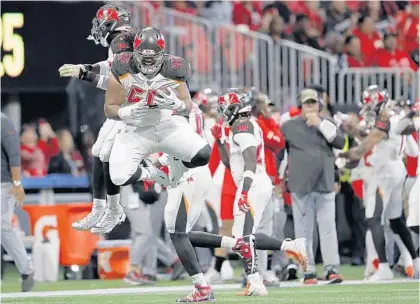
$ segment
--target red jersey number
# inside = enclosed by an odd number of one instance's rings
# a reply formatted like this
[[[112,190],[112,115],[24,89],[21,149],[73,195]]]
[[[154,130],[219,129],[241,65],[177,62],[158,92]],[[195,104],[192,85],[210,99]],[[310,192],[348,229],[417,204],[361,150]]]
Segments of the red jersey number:
[[[141,88],[134,86],[133,85],[130,89],[127,99],[129,103],[137,103],[144,100],[147,105],[152,105],[154,96],[156,95],[156,90],[145,90]]]

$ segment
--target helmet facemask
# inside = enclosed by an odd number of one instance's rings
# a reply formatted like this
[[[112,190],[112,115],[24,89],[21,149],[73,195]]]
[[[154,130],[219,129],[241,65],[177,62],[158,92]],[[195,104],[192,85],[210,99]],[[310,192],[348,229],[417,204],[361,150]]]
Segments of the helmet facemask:
[[[156,52],[152,50],[146,50],[148,49],[145,50],[135,50],[133,56],[138,67],[141,72],[146,75],[156,74],[160,69],[163,63],[164,51]]]

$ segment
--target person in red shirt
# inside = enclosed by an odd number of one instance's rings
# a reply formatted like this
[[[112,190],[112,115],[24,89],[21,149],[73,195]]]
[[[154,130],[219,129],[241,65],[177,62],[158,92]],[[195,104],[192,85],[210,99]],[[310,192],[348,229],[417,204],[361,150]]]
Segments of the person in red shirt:
[[[367,62],[373,62],[376,54],[377,49],[383,46],[382,39],[378,32],[375,29],[375,24],[372,17],[365,15],[361,15],[358,20],[357,28],[353,30],[352,34],[360,39],[360,43],[361,49],[361,53],[363,53],[364,57]]]
[[[38,135],[36,131],[36,127],[33,125],[24,126],[24,129],[21,135],[21,149],[22,169],[24,174],[28,176],[40,177],[47,175],[47,168],[50,158],[58,154],[60,150],[57,138],[50,125],[50,124],[44,121],[40,121],[38,129],[39,127],[40,140],[38,140]]]
[[[259,30],[262,24],[262,9],[260,1],[240,1],[235,3],[233,9],[232,15],[233,23],[237,25],[247,25],[251,31],[255,31]]]
[[[403,50],[410,54],[416,50],[418,53],[419,47],[419,1],[417,0],[415,1],[410,1],[410,5],[411,7],[409,12],[400,12],[397,16],[396,32],[399,33],[398,41],[397,46],[398,44],[399,49]]]
[[[364,54],[361,49],[360,39],[356,36],[350,35],[352,36],[348,36],[345,40],[345,47],[344,47],[347,58],[347,61],[348,67],[353,68],[367,67],[370,66],[370,61],[366,60]]]
[[[312,36],[321,37],[323,36],[324,28],[324,21],[320,14],[319,15],[320,7],[320,1],[299,1],[299,5],[296,11],[296,13],[303,14],[307,16],[309,20],[310,26],[310,28],[312,32]]]
[[[253,113],[252,113],[261,129],[263,134],[265,161],[266,170],[274,186],[280,184],[280,179],[278,173],[277,163],[276,159],[277,155],[285,146],[285,142],[283,137],[280,131],[280,127],[274,120],[271,116],[271,111],[270,106],[274,105],[268,98],[268,96],[264,94],[258,94],[256,97],[255,104],[253,108]]]
[[[377,53],[377,65],[380,67],[386,67],[410,68],[415,71],[419,68],[414,62],[410,56],[405,50],[401,50],[397,49],[397,39],[398,35],[394,32],[387,32],[384,36],[384,48],[379,49]]]

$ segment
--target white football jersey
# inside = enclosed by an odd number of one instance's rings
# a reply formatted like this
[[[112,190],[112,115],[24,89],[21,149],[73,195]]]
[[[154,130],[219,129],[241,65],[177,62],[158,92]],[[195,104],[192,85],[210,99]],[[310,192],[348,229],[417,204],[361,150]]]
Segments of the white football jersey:
[[[238,188],[243,179],[244,168],[245,162],[242,153],[247,147],[256,147],[257,155],[257,166],[255,174],[256,176],[260,174],[266,174],[263,135],[262,131],[257,122],[251,117],[249,121],[253,127],[248,130],[236,130],[236,128],[243,128],[245,126],[233,124],[232,127],[232,132],[229,133],[230,168],[232,176]]]

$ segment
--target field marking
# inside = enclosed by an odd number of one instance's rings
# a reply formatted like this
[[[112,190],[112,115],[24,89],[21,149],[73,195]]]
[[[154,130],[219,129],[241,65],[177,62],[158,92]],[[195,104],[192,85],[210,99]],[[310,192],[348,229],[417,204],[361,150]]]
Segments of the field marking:
[[[192,285],[186,285],[184,286],[149,287],[125,288],[112,288],[104,289],[82,290],[45,291],[18,293],[3,293],[0,295],[0,299],[13,299],[30,298],[53,297],[83,296],[98,295],[105,295],[140,294],[152,293],[167,294],[179,292],[187,292],[192,290]],[[396,279],[398,280],[393,280],[377,282],[372,282],[361,280],[353,280],[345,281],[339,285],[354,285],[377,284],[413,283],[420,282],[416,280],[402,279]],[[286,288],[299,287],[312,288],[316,286],[325,286],[329,284],[322,282],[316,285],[304,285],[300,282],[282,282],[279,288]],[[240,284],[224,284],[222,285],[213,285],[213,289],[216,291],[238,289],[242,288]]]

